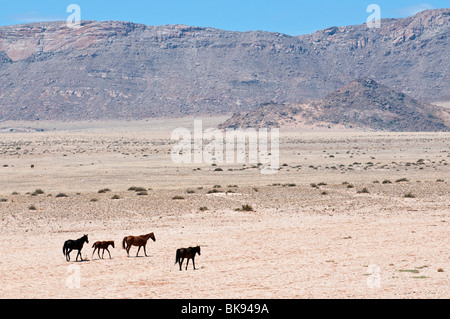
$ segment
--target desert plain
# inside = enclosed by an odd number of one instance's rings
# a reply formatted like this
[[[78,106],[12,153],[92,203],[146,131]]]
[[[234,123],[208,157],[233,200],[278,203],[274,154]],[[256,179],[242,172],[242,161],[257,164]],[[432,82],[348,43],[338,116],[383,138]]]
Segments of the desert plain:
[[[124,122],[55,122],[1,122],[0,146],[0,298],[153,298],[157,299],[212,298],[308,299],[315,298],[450,298],[450,165],[450,133],[407,133],[310,130],[280,130],[280,168],[275,174],[263,175],[255,163],[177,164],[171,160],[171,132],[178,127],[192,127],[193,118]],[[195,258],[196,271],[190,266],[182,271],[174,264],[176,248],[201,245],[201,255]],[[157,240],[147,242],[147,258],[133,246],[128,257],[121,244],[124,236],[145,234],[153,231]],[[66,262],[61,249],[65,240],[79,238],[85,234],[90,238],[82,251],[83,261],[75,262],[76,251],[71,253],[71,262]],[[115,247],[101,259],[93,252],[92,243],[105,240],[115,240]],[[204,127],[218,125],[224,118],[205,118]]]

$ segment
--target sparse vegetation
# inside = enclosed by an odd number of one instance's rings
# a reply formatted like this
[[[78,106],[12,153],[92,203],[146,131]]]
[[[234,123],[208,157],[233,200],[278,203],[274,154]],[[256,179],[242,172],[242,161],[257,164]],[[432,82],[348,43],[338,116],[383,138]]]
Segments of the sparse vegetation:
[[[31,205],[27,208],[30,210],[37,210],[36,206],[32,205]]]
[[[410,192],[406,194],[403,196],[406,198],[415,198],[416,196]]]
[[[111,189],[107,188],[102,188],[104,189],[101,189],[97,192],[100,193],[104,193],[111,192]]]
[[[58,193],[55,197],[57,198],[68,197],[68,195],[64,193]]]
[[[175,196],[173,196],[172,199],[175,200],[183,200],[184,198],[184,197],[177,195]]]
[[[366,194],[370,193],[368,189],[366,188],[364,188],[356,192],[359,194]]]
[[[402,269],[398,271],[400,272],[415,273],[419,273],[419,270],[415,269]]]
[[[111,199],[120,199],[120,196],[116,194],[112,196]]]
[[[31,194],[32,196],[36,196],[39,195],[44,194],[44,191],[41,189],[37,189],[32,193]]]
[[[129,187],[128,190],[129,191],[142,192],[147,190],[147,189],[143,187],[139,187],[131,186],[133,187]]]
[[[248,204],[245,204],[241,206],[242,207],[235,210],[237,211],[254,211],[252,206]]]

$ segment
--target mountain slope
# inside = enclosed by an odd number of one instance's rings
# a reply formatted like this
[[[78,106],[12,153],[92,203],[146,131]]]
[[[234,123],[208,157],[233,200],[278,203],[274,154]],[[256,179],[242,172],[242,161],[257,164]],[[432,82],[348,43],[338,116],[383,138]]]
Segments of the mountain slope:
[[[180,25],[148,26],[124,22],[104,22],[84,21],[81,28],[75,30],[67,28],[64,22],[54,22],[0,27],[0,120],[23,120],[46,119],[69,120],[102,119],[138,119],[152,117],[171,117],[192,114],[218,114],[247,111],[262,103],[270,101],[283,104],[301,103],[319,99],[356,78],[370,77],[379,82],[425,101],[450,100],[449,42],[450,28],[450,9],[424,11],[407,19],[383,20],[380,29],[369,29],[364,25],[325,29],[310,35],[294,37],[278,33],[262,32],[234,32]]]
[[[368,78],[356,80],[330,94],[322,99],[303,104],[291,105],[266,104],[246,113],[236,113],[231,118],[221,125],[221,128],[274,127],[313,127],[348,128],[381,131],[450,131],[450,113],[447,109],[424,103],[414,99],[403,93],[391,89]]]

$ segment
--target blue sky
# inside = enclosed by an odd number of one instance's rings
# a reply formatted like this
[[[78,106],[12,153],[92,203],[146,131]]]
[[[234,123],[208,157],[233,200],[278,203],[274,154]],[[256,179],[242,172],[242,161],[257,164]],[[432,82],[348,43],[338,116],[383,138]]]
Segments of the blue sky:
[[[128,21],[150,25],[181,24],[240,31],[258,30],[278,32],[294,35],[310,33],[327,27],[360,24],[365,23],[370,14],[366,11],[368,4],[378,4],[381,9],[381,18],[398,18],[412,15],[424,9],[441,8],[446,8],[450,7],[448,0],[413,1],[409,0],[336,0],[332,1],[318,0],[186,0],[130,0],[126,1],[108,0],[0,0],[0,25],[9,25],[36,22],[61,20],[65,21],[70,14],[66,12],[67,6],[74,3],[81,7],[81,20],[115,20]]]

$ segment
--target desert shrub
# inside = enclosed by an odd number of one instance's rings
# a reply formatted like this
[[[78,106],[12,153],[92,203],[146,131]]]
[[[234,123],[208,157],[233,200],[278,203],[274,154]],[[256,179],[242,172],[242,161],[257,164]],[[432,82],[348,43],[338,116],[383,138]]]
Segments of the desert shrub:
[[[201,211],[205,211],[209,209],[205,206],[203,206],[198,209]]]
[[[100,193],[104,193],[112,191],[108,188],[103,188],[105,189],[101,189],[97,192]]]
[[[192,194],[195,193],[195,190],[189,189],[186,191],[188,194]]]
[[[34,196],[41,195],[39,194],[44,194],[44,191],[41,189],[37,189],[30,195]]]
[[[401,182],[406,182],[410,181],[406,178],[401,178],[399,179],[398,179],[394,182],[398,182],[396,183]]]
[[[362,190],[357,191],[357,193],[370,193],[368,189],[367,188],[363,188]]]
[[[137,192],[136,195],[141,196],[149,195],[148,194],[148,192],[146,191],[139,191],[141,192]]]
[[[37,208],[33,205],[31,205],[27,208],[30,210],[37,210]]]
[[[236,210],[245,211],[254,211],[251,205],[247,204],[245,204],[241,206],[243,207]]]
[[[382,184],[391,184],[392,182],[390,180],[386,179],[387,180],[383,180]]]
[[[0,198],[0,202],[7,202],[7,199],[5,198]]]
[[[55,197],[59,198],[64,197],[68,197],[68,195],[64,193],[58,193]]]
[[[113,199],[120,199],[120,196],[116,194],[117,195],[114,195],[110,198]]]
[[[413,198],[417,197],[410,192],[406,194],[403,196],[406,198]]]
[[[215,171],[223,171],[223,169],[221,168],[215,168],[214,172]]]
[[[99,200],[97,198],[93,198],[89,201],[92,202],[96,202]]]
[[[180,200],[184,199],[184,197],[177,195],[171,198],[174,200]]]

